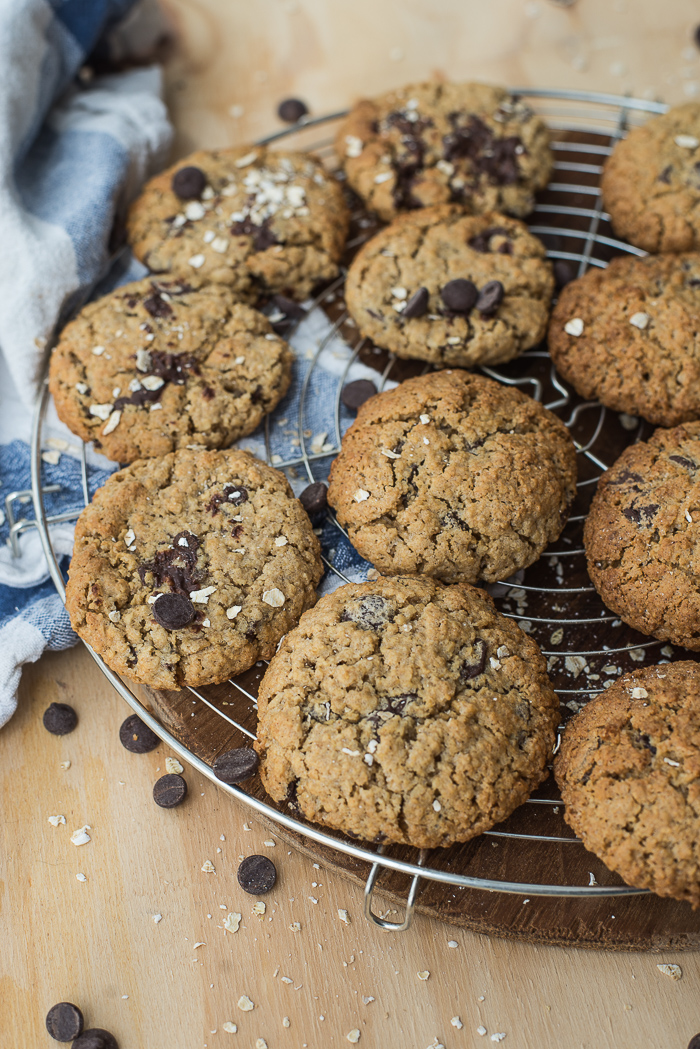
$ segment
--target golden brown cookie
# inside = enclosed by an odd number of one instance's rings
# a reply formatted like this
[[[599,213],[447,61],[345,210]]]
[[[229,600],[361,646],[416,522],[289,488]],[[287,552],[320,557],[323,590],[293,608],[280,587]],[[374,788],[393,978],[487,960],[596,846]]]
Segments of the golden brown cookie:
[[[683,661],[640,669],[617,680],[605,694],[589,702],[566,728],[554,768],[565,806],[565,818],[590,850],[630,885],[700,906],[700,667],[696,662]]]
[[[671,426],[700,417],[700,252],[690,254],[615,258],[606,270],[593,269],[564,288],[553,311],[548,334],[549,349],[558,371],[584,398],[597,399],[610,408],[644,418],[657,425]]]
[[[322,598],[285,639],[263,678],[258,698],[259,712],[258,740],[263,784],[276,801],[287,801],[294,813],[365,839],[431,847],[469,840],[507,817],[547,775],[546,763],[551,755],[559,709],[539,647],[510,620],[498,614],[485,592],[465,585],[446,587],[425,578],[392,578],[359,585],[349,584]]]
[[[362,334],[402,358],[417,358],[444,365],[470,366],[506,362],[539,342],[545,334],[554,283],[551,264],[545,258],[545,247],[520,221],[495,213],[473,216],[458,205],[445,204],[402,215],[364,245],[349,268],[345,301]]]
[[[239,298],[254,302],[260,296],[278,292],[303,300],[319,282],[335,278],[347,234],[349,215],[339,183],[311,155],[268,150],[260,145],[194,153],[150,181],[132,207],[128,218],[128,237],[134,252],[155,274],[173,274],[196,283],[214,282],[229,285]]]
[[[282,474],[243,451],[178,451],[156,459],[140,460],[112,475],[79,517],[65,601],[73,628],[113,669],[131,679],[159,688],[172,689],[223,681],[273,654],[279,640],[316,600],[315,588],[322,574],[319,545],[308,518]]]
[[[149,278],[124,286],[86,307],[64,330],[51,358],[50,387],[59,417],[78,436],[99,448],[110,459],[124,463],[167,453],[193,444],[216,449],[251,433],[286,393],[291,379],[293,352],[274,332],[265,315],[235,300],[227,286],[211,284],[195,290],[185,281]]]
[[[600,480],[583,530],[589,575],[605,604],[629,625],[643,633],[700,651],[700,422],[695,421],[669,430],[657,429],[648,440],[628,447]]]
[[[331,468],[328,499],[355,548],[385,575],[422,573],[451,583],[501,580],[534,562],[563,529],[575,492],[576,470],[575,447],[562,421],[525,394],[479,375],[447,370],[414,378],[365,402],[343,439],[341,451]]]
[[[521,216],[527,215],[534,207],[534,192],[547,184],[552,165],[548,129],[525,102],[509,94],[505,89],[478,83],[442,83],[434,81],[409,85],[355,105],[337,133],[336,149],[344,164],[349,184],[381,219],[389,222],[400,210],[458,201],[479,212],[498,210]]]
[[[633,244],[650,252],[681,252],[700,248],[700,102],[690,102],[672,108],[665,114],[653,117],[642,126],[632,129],[626,138],[618,143],[605,164],[601,183],[604,205],[610,216],[615,232]]]

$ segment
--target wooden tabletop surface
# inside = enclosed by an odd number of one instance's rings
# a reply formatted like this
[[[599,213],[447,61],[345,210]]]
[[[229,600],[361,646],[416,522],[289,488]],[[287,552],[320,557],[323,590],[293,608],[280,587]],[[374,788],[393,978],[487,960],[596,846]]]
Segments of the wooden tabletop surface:
[[[129,711],[82,648],[46,657],[24,671],[18,713],[0,733],[1,840],[0,853],[0,1044],[3,1049],[40,1049],[51,1045],[43,1020],[51,1004],[67,999],[81,1005],[88,1025],[111,1029],[123,1049],[331,1049],[348,1045],[347,1035],[357,1029],[361,1049],[469,1049],[503,1039],[507,1049],[683,1049],[700,1028],[700,957],[696,954],[618,954],[533,946],[477,936],[419,916],[407,933],[381,933],[363,920],[361,890],[289,850],[249,814],[216,788],[188,770],[189,798],[178,810],[161,810],[152,802],[152,784],[165,771],[166,747],[140,757],[121,748],[117,730]],[[700,11],[693,0],[580,0],[567,10],[547,0],[254,0],[166,0],[181,43],[167,70],[168,98],[178,131],[176,150],[243,142],[280,126],[273,113],[280,98],[301,96],[316,114],[344,107],[356,96],[431,75],[536,85],[624,91],[681,102],[700,91],[700,53],[691,42]],[[235,879],[240,856],[266,852],[280,873],[261,916]],[[63,738],[43,729],[41,715],[51,701],[72,703],[80,716],[77,730]],[[675,981],[656,967],[663,962],[680,964],[683,978]],[[69,835],[88,824],[91,842],[77,848]],[[226,931],[223,921],[241,913],[238,932]],[[237,1004],[244,994],[255,1006],[247,1012]],[[52,815],[65,815],[66,825],[47,822]],[[201,871],[208,859],[216,872]]]

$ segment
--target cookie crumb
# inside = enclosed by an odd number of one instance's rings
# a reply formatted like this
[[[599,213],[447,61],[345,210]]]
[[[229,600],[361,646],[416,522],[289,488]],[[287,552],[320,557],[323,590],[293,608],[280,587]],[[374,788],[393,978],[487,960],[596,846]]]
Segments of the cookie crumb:
[[[205,873],[216,873],[215,867],[211,861],[207,859],[201,867],[201,871]]]
[[[184,768],[178,760],[172,757],[166,757],[165,762],[166,772],[170,774],[181,774],[184,770]]]
[[[294,932],[299,932],[301,929],[301,924],[298,922],[292,922],[289,927],[290,930]]]

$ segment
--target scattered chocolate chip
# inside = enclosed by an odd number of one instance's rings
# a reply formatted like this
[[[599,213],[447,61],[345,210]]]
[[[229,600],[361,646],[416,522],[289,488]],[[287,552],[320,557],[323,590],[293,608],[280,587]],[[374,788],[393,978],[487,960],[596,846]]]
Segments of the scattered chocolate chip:
[[[142,754],[149,752],[156,748],[160,741],[148,726],[144,724],[136,714],[131,714],[122,724],[119,730],[119,737],[122,744],[129,752]]]
[[[153,799],[158,806],[165,808],[173,808],[181,804],[185,799],[187,795],[187,786],[186,782],[182,776],[173,773],[164,775],[157,780],[153,788]]]
[[[694,31],[694,36],[693,34],[694,41],[700,49],[700,25],[698,25]],[[700,1039],[700,1035],[697,1035],[696,1038]],[[692,1049],[696,1049],[693,1046]],[[691,1047],[688,1048],[691,1049]]]
[[[700,1033],[693,1036],[693,1037],[688,1045],[687,1049],[700,1049]],[[696,39],[700,48],[700,39],[698,39],[698,34],[700,34],[700,26],[697,32],[696,30]]]
[[[305,488],[299,496],[299,500],[309,516],[313,517],[321,513],[326,509],[327,503],[327,488],[325,484],[321,482],[315,482]]]
[[[402,319],[413,319],[422,317],[427,312],[429,301],[429,293],[426,287],[419,287],[407,301],[404,309],[401,313]]]
[[[476,306],[483,316],[492,316],[498,309],[502,302],[504,295],[504,288],[501,282],[497,280],[493,280],[484,285],[480,291],[476,302]]]
[[[69,705],[61,703],[52,703],[45,711],[43,717],[43,723],[45,728],[54,735],[64,735],[70,733],[76,727],[78,719],[76,711]]]
[[[298,99],[290,98],[282,101],[279,105],[277,111],[278,117],[283,121],[289,123],[296,123],[309,112],[308,108],[304,102]]]
[[[350,382],[343,386],[341,393],[341,402],[349,409],[356,412],[366,401],[377,393],[377,389],[375,385],[372,381],[364,379],[360,379]]]
[[[193,603],[184,593],[166,593],[158,596],[152,607],[154,620],[167,630],[176,630],[181,629],[189,625],[195,617],[196,613]]]
[[[51,1007],[46,1017],[46,1027],[48,1032],[53,1039],[63,1042],[71,1041],[79,1036],[83,1029],[83,1014],[77,1006],[68,1002],[61,1002]]]
[[[219,780],[228,784],[235,784],[243,781],[254,775],[259,765],[259,759],[257,753],[250,747],[241,747],[232,749],[218,756],[212,764],[212,769]]]
[[[362,629],[376,630],[394,619],[396,612],[394,605],[386,599],[378,595],[370,594],[359,600],[348,605],[341,616],[341,622],[353,621]]]
[[[472,680],[480,675],[484,672],[488,651],[487,644],[481,639],[477,639],[474,645],[474,657],[463,662],[460,669],[460,677],[462,681]]]
[[[109,1032],[100,1028],[92,1028],[83,1032],[78,1038],[73,1041],[71,1049],[119,1049],[118,1044],[114,1036]]]
[[[252,895],[262,895],[270,891],[275,885],[277,873],[274,863],[267,857],[260,855],[252,855],[245,858],[240,865],[237,872],[237,877],[239,884],[243,890]]]
[[[173,177],[171,185],[174,193],[182,200],[187,200],[199,198],[206,185],[206,176],[202,170],[193,166],[185,166],[177,171]]]
[[[553,272],[557,289],[560,289],[575,279],[576,274],[574,266],[565,260],[555,260],[553,264]]]
[[[476,285],[472,281],[460,278],[449,281],[441,290],[441,296],[444,303],[449,309],[459,313],[469,313],[476,303],[479,295]]]

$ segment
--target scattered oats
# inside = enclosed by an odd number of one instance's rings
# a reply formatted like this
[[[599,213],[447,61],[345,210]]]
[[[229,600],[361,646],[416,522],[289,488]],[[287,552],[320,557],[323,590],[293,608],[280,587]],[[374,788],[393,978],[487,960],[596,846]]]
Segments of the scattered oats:
[[[217,588],[216,586],[210,586],[190,593],[190,598],[193,603],[201,603],[206,604],[211,595],[216,592]]]
[[[253,905],[252,912],[253,914],[259,917],[261,917],[265,914],[266,910],[266,904],[262,901],[258,901]]]
[[[685,512],[685,518],[687,522],[692,523],[693,523],[693,519],[688,509],[686,509]]]
[[[435,812],[440,812],[442,807],[438,799],[434,799],[432,806]]]
[[[105,351],[105,346],[97,345],[92,350],[92,354],[97,356],[101,356]]]
[[[682,979],[682,970],[679,965],[675,964],[661,963],[663,964],[657,964],[657,969],[663,974],[668,976],[675,981]]]
[[[353,750],[346,747],[341,748],[341,752],[350,756],[360,756],[361,751],[357,750]]]
[[[428,445],[430,444],[430,440],[428,438],[424,437],[423,440],[424,445]]]
[[[98,418],[104,421],[108,420],[112,412],[112,403],[104,404],[93,404],[89,406],[90,415]]]
[[[228,1022],[224,1022],[222,1026],[224,1031],[228,1033],[237,1033],[237,1025],[230,1021],[226,1021]]]
[[[374,581],[380,578],[379,572],[376,569],[372,568],[367,571],[366,578],[370,581]]]
[[[308,899],[314,904],[318,904],[318,899],[312,896],[308,896]]]
[[[50,465],[57,465],[60,460],[60,452],[57,450],[52,450],[50,451],[46,451],[41,454],[41,460]]]
[[[476,1028],[477,1033],[482,1036],[486,1035],[487,1031],[487,1029],[482,1025],[481,1025]]]
[[[663,758],[664,762],[673,767],[680,767],[680,763],[676,761],[669,758]]]
[[[695,149],[700,145],[700,140],[694,136],[686,134],[681,134],[674,137],[675,144],[682,148]]]
[[[189,201],[183,210],[186,218],[191,221],[196,221],[204,217],[206,213],[204,206],[198,201]]]
[[[136,365],[138,370],[144,372],[148,372],[151,366],[151,354],[146,350],[141,348],[137,350],[136,357]]]
[[[567,671],[573,674],[574,678],[577,678],[584,669],[586,665],[586,659],[581,656],[567,656],[565,659],[565,667]]]
[[[207,944],[204,942],[196,942],[193,946],[193,950],[195,950],[202,946],[204,946]]]
[[[401,458],[400,454],[384,448],[380,449],[381,453],[388,458],[393,459],[397,459]]]
[[[355,1044],[359,1042],[361,1035],[359,1029],[355,1028],[348,1032],[349,1033],[345,1036],[350,1043]]]
[[[589,887],[597,886],[599,884],[596,879],[593,873],[594,872],[589,872]]]
[[[388,171],[377,174],[374,179],[375,184],[381,184],[388,181],[393,177],[393,171]]]
[[[417,973],[419,980],[424,981],[426,981],[429,977],[430,976],[430,972],[426,970],[422,971],[420,971]]]
[[[584,331],[584,321],[580,318],[573,318],[565,324],[564,329],[567,334],[578,338]]]
[[[361,502],[366,500],[370,497],[370,493],[368,491],[358,488],[355,492],[353,498],[355,502]]]
[[[286,984],[292,984],[293,982],[291,978],[282,976],[280,980]]]
[[[449,940],[447,943],[448,947],[453,949],[458,948],[459,945],[457,941],[453,940]]]
[[[87,394],[89,388],[88,385],[82,382],[75,383],[75,390],[81,395]]]
[[[215,867],[211,861],[207,859],[201,867],[201,871],[205,873],[216,873]]]
[[[164,384],[164,380],[158,376],[152,375],[146,375],[142,381],[142,386],[146,389],[153,392],[161,388]]]
[[[650,318],[649,314],[642,312],[637,312],[630,317],[630,324],[641,330],[643,330],[647,328]]]
[[[346,148],[345,152],[347,157],[352,158],[358,157],[361,155],[363,148],[362,140],[356,136],[347,135],[345,139],[346,144]]]
[[[205,618],[202,622],[202,626],[207,628],[211,626],[211,621],[207,618]],[[217,850],[220,851],[222,850]]]
[[[283,1017],[282,1022],[283,1027],[288,1028],[290,1027],[290,1020],[288,1016],[284,1016],[286,1017]]]
[[[205,256],[202,252],[194,255],[188,259],[188,263],[191,267],[196,269],[201,268],[205,261]]]
[[[246,358],[244,357],[246,356],[237,356],[234,361],[235,365],[240,365],[244,363]]]
[[[111,413],[107,422],[101,433],[104,436],[113,432],[117,427],[121,418],[121,411],[117,410]]]
[[[299,932],[301,929],[301,924],[298,922],[292,922],[289,927],[291,931],[295,932]],[[291,980],[283,978],[284,982],[292,982]]]
[[[247,995],[242,995],[239,999],[237,1004],[240,1009],[245,1012],[250,1011],[254,1009],[254,1004]]]
[[[342,922],[346,925],[350,925],[350,918],[347,909],[338,909],[338,916],[341,922]]]
[[[633,661],[640,662],[644,660],[645,652],[643,648],[640,647],[629,650],[628,654]]]
[[[223,926],[225,930],[232,933],[236,933],[239,928],[242,916],[241,913],[235,912],[229,912],[223,920]]]
[[[152,919],[155,924],[159,924],[162,919],[163,915],[159,913],[152,915]]]
[[[648,698],[648,693],[646,689],[642,687],[634,687],[631,691],[632,698],[639,699]]]
[[[495,1033],[490,1036],[490,1040],[494,1042],[499,1042],[503,1041],[506,1037],[506,1032],[498,1032],[500,1033]]]
[[[670,645],[665,645],[661,650],[662,655],[668,658],[672,657],[674,653],[673,647]]]
[[[554,645],[558,645],[562,642],[564,634],[563,628],[557,628],[552,634],[550,638],[550,643]]]
[[[235,605],[229,608],[228,608],[226,612],[227,618],[232,619],[236,618],[236,617],[242,609],[242,606]]]
[[[458,345],[462,343],[462,337],[458,336],[451,336],[446,339],[446,343],[449,345]]]
[[[278,608],[283,606],[285,602],[285,595],[277,588],[273,588],[263,592],[262,601],[272,607]]]
[[[172,774],[181,774],[184,770],[183,765],[175,758],[169,756],[165,758],[165,764],[166,772]]]
[[[67,759],[67,760],[64,761],[60,763],[60,768],[63,770],[68,770],[71,766],[71,761]]]
[[[451,1025],[456,1028],[461,1030],[464,1026],[459,1016],[454,1016],[451,1020]]]
[[[490,657],[490,668],[496,670],[501,668],[500,660],[494,657]]]
[[[629,431],[634,430],[637,426],[639,421],[638,418],[627,413],[621,413],[619,416],[619,420],[624,429]]]
[[[555,746],[553,750],[553,754],[556,755],[558,752],[560,748],[561,744],[561,733],[560,735],[558,732]]]
[[[108,617],[110,621],[115,623],[120,621],[121,617],[121,612],[117,610],[113,610],[108,613]]]
[[[206,230],[203,235],[203,239],[204,243],[210,244],[215,238],[215,232],[212,230]]]
[[[60,825],[66,825],[66,819],[64,815],[58,814],[60,815],[53,815],[48,817],[48,821],[53,827],[57,827]]]
[[[248,166],[254,162],[257,158],[257,151],[253,150],[234,162],[234,166],[237,168],[243,168]]]
[[[268,1049],[267,1043],[263,1037],[256,1039],[255,1045],[255,1049]]]
[[[76,875],[76,879],[81,882],[86,882],[87,880],[86,875],[83,873],[77,873]]]
[[[407,289],[402,286],[397,286],[390,289],[391,293],[394,298],[401,300],[405,300],[408,295]]]
[[[73,832],[70,839],[73,844],[77,846],[81,846],[91,841],[91,838],[87,831],[93,829],[88,825],[85,826]]]

